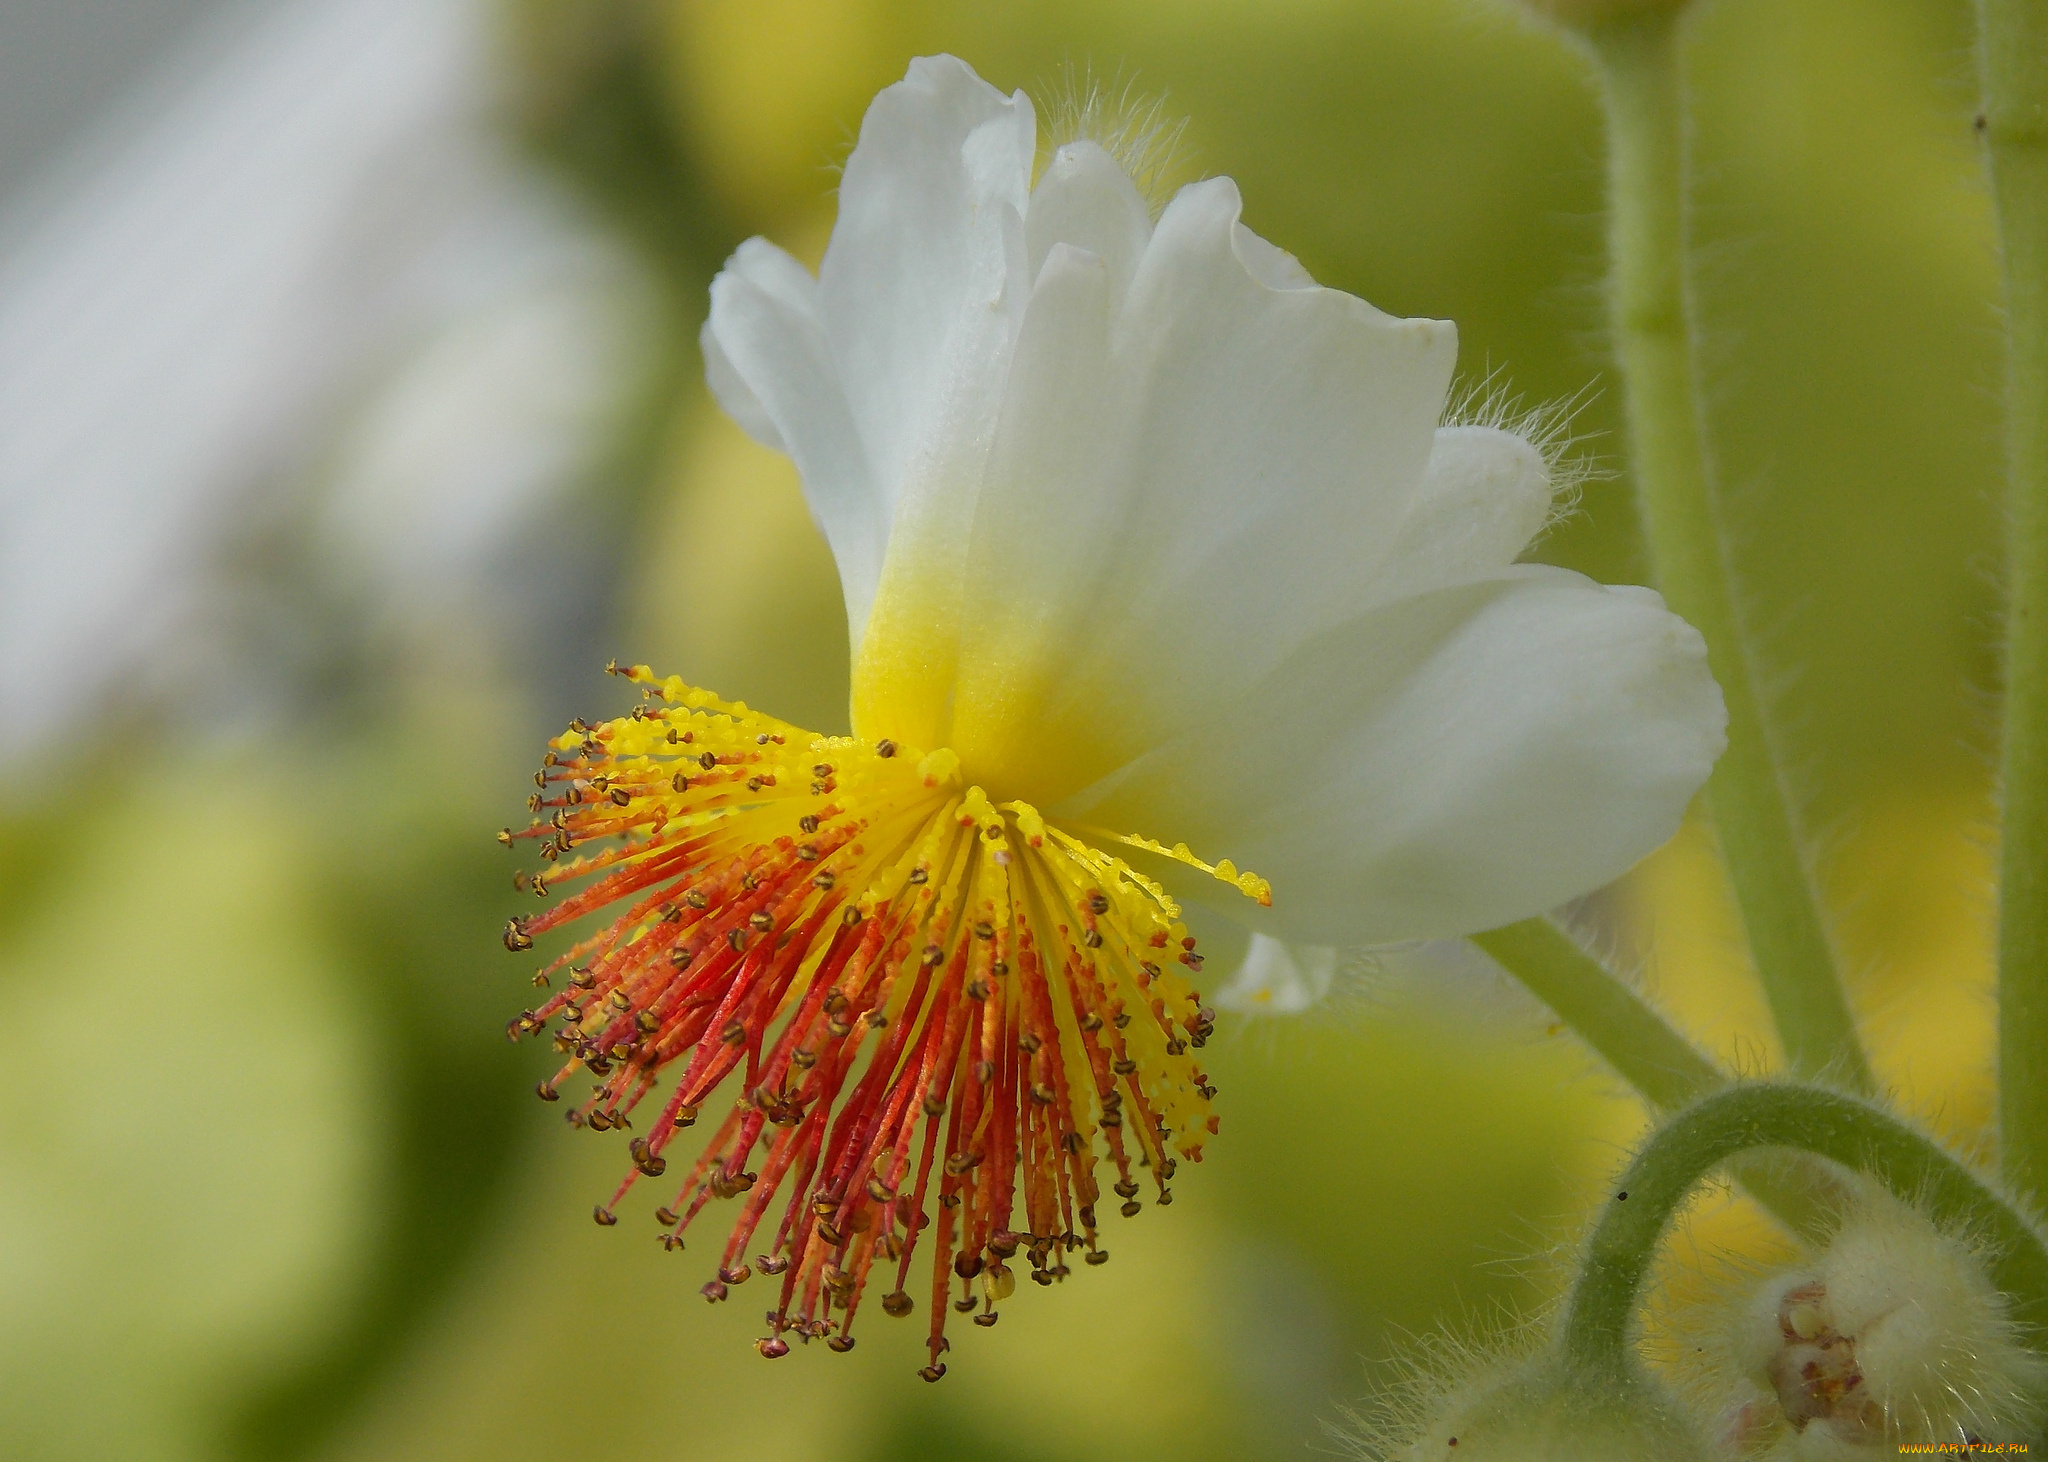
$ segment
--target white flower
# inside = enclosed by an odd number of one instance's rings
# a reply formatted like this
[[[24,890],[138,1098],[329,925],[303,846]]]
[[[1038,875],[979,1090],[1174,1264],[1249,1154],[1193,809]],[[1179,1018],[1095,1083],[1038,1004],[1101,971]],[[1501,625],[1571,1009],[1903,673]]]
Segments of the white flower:
[[[815,1337],[843,1350],[871,1278],[885,1316],[910,1316],[912,1259],[931,1251],[926,1379],[944,1375],[948,1307],[992,1326],[1022,1266],[1042,1285],[1106,1261],[1103,1222],[1135,1217],[1220,1130],[1203,1051],[1216,1019],[1195,988],[1204,959],[1160,873],[1200,868],[1274,913],[1248,982],[1272,1002],[1305,1004],[1335,957],[1287,954],[1273,939],[1332,945],[1465,933],[1528,915],[1605,882],[1670,834],[1721,746],[1722,708],[1698,638],[1653,596],[1514,561],[1551,506],[1545,462],[1526,440],[1484,427],[1437,429],[1455,353],[1449,325],[1393,319],[1310,280],[1294,260],[1244,229],[1227,179],[1185,188],[1157,221],[1111,154],[1085,141],[1059,149],[1033,190],[1034,112],[941,57],[879,95],[848,164],[821,279],[761,240],[744,245],[715,283],[704,343],[712,387],[750,432],[792,453],[841,569],[855,644],[853,737],[822,736],[633,666],[643,703],[602,726],[576,721],[545,756],[525,831],[548,866],[520,883],[551,904],[505,929],[512,951],[605,908],[614,917],[535,973],[567,985],[511,1023],[513,1035],[551,1032],[566,1060],[542,1098],[585,1071],[598,1085],[569,1115],[600,1130],[622,1125],[665,1073],[660,1110],[630,1143],[635,1170],[594,1218],[607,1226],[631,1184],[666,1173],[665,1145],[709,1103],[725,1114],[660,1219],[673,1244],[710,1199],[748,1193],[705,1294],[716,1301],[758,1272],[782,1276],[763,1356]]]
[[[954,57],[921,58],[871,105],[839,189],[839,217],[818,278],[763,239],[743,244],[716,282],[703,342],[712,389],[751,435],[792,455],[840,568],[853,640],[855,733],[954,749],[968,779],[1072,822],[1139,831],[1229,855],[1272,881],[1267,933],[1318,945],[1461,935],[1535,914],[1608,882],[1669,837],[1723,745],[1723,708],[1698,636],[1646,589],[1609,589],[1563,569],[1515,563],[1552,507],[1543,455],[1505,430],[1439,424],[1456,355],[1453,325],[1395,318],[1312,280],[1296,260],[1241,225],[1239,190],[1223,177],[1184,187],[1156,221],[1118,161],[1088,140],[1059,147],[1032,186],[1037,135],[1031,101],[998,93]]]

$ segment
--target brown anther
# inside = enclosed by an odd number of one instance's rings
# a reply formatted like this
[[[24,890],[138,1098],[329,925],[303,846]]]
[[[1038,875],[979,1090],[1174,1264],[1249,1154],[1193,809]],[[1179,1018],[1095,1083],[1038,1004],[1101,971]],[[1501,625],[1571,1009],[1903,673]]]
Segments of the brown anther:
[[[616,805],[622,807],[629,806],[631,799],[631,793],[623,787],[613,787],[608,794],[611,801]]]
[[[1174,1177],[1177,1170],[1177,1160],[1169,1157],[1162,1160],[1159,1166],[1159,1176],[1162,1181],[1169,1181]]]
[[[819,777],[828,777],[834,774],[836,768],[830,763],[819,763],[812,768],[813,774]]]
[[[1135,1196],[1139,1186],[1135,1181],[1126,1179],[1121,1181],[1114,1185],[1113,1190],[1120,1198],[1129,1199]]]
[[[990,1311],[973,1316],[973,1323],[984,1328],[993,1326],[999,1318],[998,1312]]]
[[[956,1152],[949,1155],[945,1162],[945,1170],[950,1175],[958,1177],[970,1171],[982,1162],[983,1154],[976,1152]]]
[[[745,1282],[752,1277],[752,1270],[744,1264],[738,1267],[730,1269],[721,1267],[717,1272],[719,1280],[728,1285],[737,1285]]]
[[[957,1276],[964,1280],[970,1280],[980,1274],[984,1267],[984,1261],[980,1255],[963,1252],[955,1256],[953,1267]]]
[[[1188,1047],[1186,1042],[1178,1038],[1168,1039],[1165,1045],[1165,1051],[1170,1056],[1178,1056],[1185,1053]]]
[[[770,932],[774,926],[773,917],[763,909],[751,915],[749,919],[749,924],[755,931],[765,933]]]
[[[1100,1016],[1090,1012],[1080,1023],[1081,1030],[1091,1033],[1101,1030],[1104,1023]]]
[[[993,1062],[985,1060],[978,1060],[973,1064],[972,1073],[977,1082],[983,1085],[988,1085],[992,1081],[995,1074],[995,1067]]]
[[[739,1018],[733,1018],[721,1030],[721,1040],[727,1044],[737,1046],[745,1042],[747,1033],[744,1023]]]
[[[715,1303],[725,1301],[728,1297],[728,1290],[725,1284],[716,1280],[705,1283],[700,1292],[708,1302]]]
[[[1109,1257],[1108,1250],[1090,1250],[1084,1257],[1084,1262],[1091,1266],[1098,1266],[1107,1262]]]
[[[885,759],[894,757],[897,749],[896,743],[886,738],[877,743],[875,750],[878,756]]]
[[[718,759],[715,753],[706,751],[697,758],[698,766],[707,771],[715,769],[718,764]]]
[[[545,972],[538,972],[531,977],[531,983],[538,988],[548,988],[550,983],[548,976]]]
[[[1019,1234],[1008,1230],[997,1230],[991,1234],[987,1244],[988,1251],[1000,1260],[1013,1257],[1023,1240]]]
[[[1127,1218],[1136,1216],[1142,1209],[1142,1204],[1133,1200],[1124,1203],[1121,1207],[1120,1211],[1123,1216]]]
[[[1112,1018],[1112,1023],[1119,1031],[1127,1028],[1133,1018],[1127,1013],[1121,1012]]]
[[[526,931],[526,919],[522,916],[516,916],[509,920],[503,935],[503,941],[507,949],[514,952],[522,952],[533,948],[533,941]]]
[[[999,959],[993,961],[990,967],[991,974],[999,978],[1006,976],[1009,972],[1009,967],[1006,961]]]
[[[772,1277],[780,1275],[788,1269],[790,1261],[787,1257],[761,1255],[756,1255],[755,1265],[762,1274]]]
[[[671,1233],[661,1233],[657,1237],[665,1251],[672,1252],[681,1250],[686,1247],[684,1239],[679,1234]]]
[[[953,1309],[958,1313],[966,1314],[975,1310],[979,1302],[971,1295],[967,1295],[953,1302]]]
[[[809,1069],[814,1066],[818,1058],[816,1053],[806,1048],[797,1048],[791,1052],[791,1063],[801,1069]]]
[[[865,1022],[871,1029],[883,1029],[889,1024],[889,1017],[880,1010],[871,1010],[864,1015]]]
[[[834,1037],[843,1037],[851,1033],[852,1027],[851,1023],[836,1018],[827,1020],[827,1032]]]
[[[668,955],[672,967],[679,970],[687,967],[692,961],[694,957],[694,951],[687,946],[679,944],[670,948]]]
[[[918,1371],[918,1375],[929,1383],[935,1383],[946,1374],[946,1366],[942,1363],[935,1363],[922,1368]]]
[[[887,1203],[895,1198],[897,1192],[885,1183],[877,1176],[870,1176],[866,1186],[866,1192],[878,1203]]]
[[[836,880],[834,875],[828,871],[818,873],[812,880],[813,886],[821,890],[829,890],[835,886]]]
[[[1169,1206],[1172,1201],[1172,1194],[1170,1190],[1162,1189],[1155,1201],[1158,1206]]]
[[[1055,1099],[1056,1093],[1050,1085],[1043,1083],[1036,1083],[1031,1088],[1032,1099],[1043,1105],[1052,1103]]]
[[[548,1081],[542,1080],[536,1087],[536,1095],[544,1102],[557,1102],[560,1098],[560,1094]]]
[[[751,892],[759,887],[759,877],[752,869],[742,871],[740,878],[741,887],[746,891]]]
[[[699,890],[692,889],[685,892],[683,896],[684,903],[693,909],[701,911],[708,907],[708,896]]]
[[[923,867],[913,868],[906,880],[913,885],[921,885],[927,883],[929,876],[929,871]]]
[[[1034,1054],[1041,1049],[1043,1042],[1037,1034],[1026,1030],[1018,1037],[1018,1047],[1026,1052]]]
[[[817,1224],[817,1235],[827,1244],[836,1247],[845,1242],[845,1235],[835,1224],[825,1219],[820,1219]]]
[[[813,862],[817,860],[819,856],[818,848],[810,844],[798,845],[796,852],[800,861]]]
[[[943,948],[937,944],[928,944],[923,951],[922,962],[926,967],[935,967],[943,962],[945,956]]]
[[[777,1336],[759,1338],[754,1345],[757,1351],[763,1358],[772,1359],[780,1358],[787,1355],[790,1349],[788,1343]]]
[[[977,921],[973,927],[973,931],[976,938],[984,941],[993,940],[995,931],[993,927],[988,921]]]
[[[1092,949],[1101,947],[1103,943],[1102,935],[1098,930],[1091,928],[1084,932],[1082,939],[1082,945]]]
[[[617,1221],[616,1216],[603,1206],[599,1205],[594,1208],[593,1215],[596,1223],[600,1226],[610,1227],[616,1225]]]
[[[583,967],[572,967],[569,983],[573,987],[586,990],[592,987],[595,982],[595,973],[588,965]]]
[[[969,998],[979,1001],[985,1000],[990,992],[990,988],[985,981],[977,977],[968,983],[965,991]]]
[[[848,927],[852,927],[860,923],[862,916],[861,910],[857,907],[849,906],[845,911],[842,917],[843,924]]]
[[[673,1126],[679,1129],[689,1127],[695,1124],[698,1116],[698,1106],[686,1103],[678,1108],[673,1119]]]
[[[910,1315],[915,1308],[914,1301],[908,1293],[900,1289],[884,1296],[881,1303],[884,1313],[895,1318],[901,1318]]]
[[[513,835],[510,828],[504,828],[497,834],[497,838],[503,846],[510,847],[513,842]]]
[[[1112,1070],[1119,1075],[1129,1075],[1136,1071],[1138,1063],[1128,1058],[1121,1058],[1112,1063]]]
[[[670,781],[673,793],[680,794],[686,791],[689,785],[687,775],[681,772],[676,772]]]
[[[925,1095],[920,1106],[928,1117],[937,1117],[943,1114],[947,1105],[945,1097],[935,1093]]]
[[[654,1215],[659,1225],[665,1228],[673,1227],[679,1221],[679,1215],[673,1210],[664,1206],[656,1209]]]
[[[622,1012],[631,1007],[631,1000],[622,989],[613,989],[607,997],[607,1002],[614,1008]]]
[[[727,931],[726,938],[731,949],[735,952],[743,952],[747,944],[747,931],[742,928],[735,928]]]
[[[1085,1147],[1085,1142],[1078,1132],[1068,1131],[1061,1140],[1065,1151],[1071,1155],[1079,1154]]]
[[[816,833],[820,825],[820,819],[815,815],[806,815],[799,819],[800,830],[807,835]]]

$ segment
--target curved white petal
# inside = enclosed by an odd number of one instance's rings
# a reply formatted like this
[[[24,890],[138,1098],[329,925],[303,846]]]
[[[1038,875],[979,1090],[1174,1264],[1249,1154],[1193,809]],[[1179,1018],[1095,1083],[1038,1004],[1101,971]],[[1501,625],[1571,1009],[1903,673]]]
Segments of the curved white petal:
[[[1315,1006],[1327,996],[1333,984],[1340,952],[1333,946],[1293,945],[1254,931],[1246,958],[1235,974],[1209,997],[1215,1006],[1241,1014],[1297,1014]]]
[[[877,492],[829,351],[818,311],[818,284],[797,260],[758,237],[743,243],[711,285],[711,309],[700,336],[708,384],[723,408],[757,441],[788,453],[799,467],[806,499],[837,560],[849,613],[865,617],[881,572],[889,531],[886,503]]]
[[[914,59],[904,80],[881,91],[869,107],[840,185],[838,218],[819,274],[824,327],[879,489],[893,509],[912,480],[960,456],[962,446],[986,445],[1014,327],[1028,291],[1022,233],[1036,139],[1034,110],[1022,92],[1006,98],[954,57]]]
[[[1485,426],[1452,426],[1437,429],[1421,487],[1372,587],[1375,602],[1389,602],[1424,590],[1490,574],[1514,562],[1543,527],[1554,498],[1548,468],[1540,451],[1526,440],[1507,431]]]
[[[1148,207],[1124,168],[1098,144],[1080,140],[1057,149],[1032,193],[1026,223],[1029,276],[1035,281],[1054,245],[1067,244],[1098,256],[1107,270],[1113,298],[1120,302],[1127,292],[1152,231]]]
[[[1725,714],[1698,635],[1647,590],[1610,590],[1561,569],[1528,565],[1388,604],[1307,644],[1249,690],[1209,709],[1189,729],[1060,812],[1097,825],[1183,839],[1210,857],[1228,856],[1273,882],[1272,929],[1294,940],[1345,945],[1460,935],[1528,917],[1607,883],[1668,838],[1724,745]]]
[[[1171,735],[1193,708],[1230,694],[1279,663],[1297,644],[1359,612],[1420,487],[1455,355],[1455,330],[1442,322],[1394,319],[1353,297],[1309,284],[1290,259],[1241,227],[1236,186],[1219,178],[1184,189],[1166,210],[1146,247],[1098,362],[1069,347],[1058,361],[1034,367],[1019,346],[1016,374],[1072,374],[1078,388],[1008,401],[975,520],[964,582],[959,677],[943,739],[992,783],[1043,803],[1059,800]]]

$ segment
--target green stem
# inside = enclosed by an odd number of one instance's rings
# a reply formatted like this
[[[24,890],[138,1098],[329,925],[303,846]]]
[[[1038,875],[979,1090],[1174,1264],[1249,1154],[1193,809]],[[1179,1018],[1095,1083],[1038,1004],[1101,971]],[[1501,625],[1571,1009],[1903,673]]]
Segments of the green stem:
[[[1660,1239],[1693,1190],[1714,1168],[1751,1149],[1775,1147],[1807,1152],[1871,1176],[1944,1228],[1983,1237],[1992,1253],[1991,1280],[2005,1295],[2029,1345],[2048,1350],[2048,1250],[2039,1234],[2002,1198],[1930,1140],[1870,1103],[1827,1090],[1781,1083],[1739,1085],[1709,1096],[1677,1115],[1655,1132],[1627,1169],[1601,1215],[1569,1301],[1564,1330],[1564,1353],[1574,1366],[1611,1379],[1630,1375],[1635,1310]]]
[[[2014,1188],[2037,1196],[2048,1190],[2048,0],[1979,0],[1979,55],[1984,97],[1981,120],[2002,253],[2007,334],[2006,387],[2009,543],[2001,781],[2003,798],[1999,936],[2001,1137],[2005,1175]]]
[[[1546,918],[1537,918],[1472,936],[1472,940],[1568,1025],[1654,1108],[1669,1112],[1729,1083],[1725,1072],[1700,1053],[1636,992]],[[1730,1170],[1754,1198],[1795,1233],[1813,1241],[1828,1233],[1842,1196],[1814,1164],[1796,1165],[1760,1155],[1735,1160]]]
[[[1654,1107],[1670,1110],[1726,1084],[1726,1076],[1629,987],[1545,918],[1535,918],[1472,936],[1472,942],[1491,956],[1579,1035]]]
[[[1611,327],[1625,384],[1629,439],[1640,507],[1656,580],[1672,609],[1699,629],[1727,703],[1729,744],[1708,785],[1710,805],[1756,965],[1792,1071],[1870,1090],[1869,1076],[1766,734],[1731,592],[1722,534],[1709,487],[1692,354],[1683,268],[1684,135],[1676,15],[1656,12],[1607,23],[1585,31],[1602,77],[1610,140]]]

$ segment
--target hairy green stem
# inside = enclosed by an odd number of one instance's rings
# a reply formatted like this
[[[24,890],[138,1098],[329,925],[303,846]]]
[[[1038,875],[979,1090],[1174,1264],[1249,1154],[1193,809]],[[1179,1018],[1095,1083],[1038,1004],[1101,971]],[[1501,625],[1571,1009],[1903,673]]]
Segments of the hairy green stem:
[[[1548,919],[1535,918],[1473,936],[1471,940],[1549,1007],[1654,1108],[1669,1112],[1728,1084],[1728,1076],[1666,1021],[1647,1001]],[[1816,1168],[1761,1155],[1735,1159],[1730,1170],[1754,1198],[1795,1233],[1812,1240],[1826,1234],[1842,1197]]]
[[[1709,801],[1752,952],[1792,1071],[1869,1090],[1870,1078],[1766,733],[1731,591],[1724,544],[1708,482],[1683,266],[1684,132],[1676,16],[1662,11],[1609,22],[1584,31],[1602,78],[1610,147],[1611,328],[1624,381],[1633,474],[1655,577],[1670,606],[1700,631],[1727,704],[1729,744],[1709,782]]]
[[[1547,919],[1535,918],[1472,936],[1472,942],[1497,961],[1582,1038],[1653,1106],[1668,1111],[1727,1083],[1725,1075],[1662,1018],[1643,998]]]
[[[1983,102],[1980,120],[1997,219],[2002,258],[2007,339],[2005,405],[2008,472],[2008,538],[1999,933],[2001,1146],[2007,1182],[2039,1198],[2048,1189],[2048,0],[1979,0],[1979,55]]]
[[[1716,1168],[1740,1154],[1763,1147],[1804,1151],[1869,1175],[1942,1226],[1981,1236],[1992,1250],[1991,1281],[2005,1294],[2029,1344],[2048,1350],[2048,1250],[2039,1234],[2011,1205],[1933,1142],[1871,1103],[1828,1090],[1782,1083],[1738,1085],[1703,1098],[1658,1129],[1629,1165],[1600,1217],[1568,1303],[1563,1343],[1568,1362],[1595,1375],[1618,1378],[1631,1374],[1635,1311],[1659,1241],[1696,1186]]]

